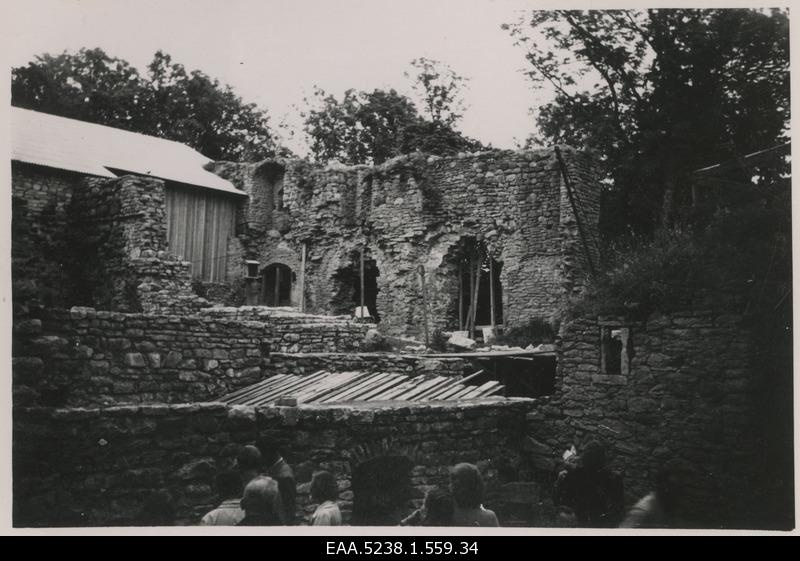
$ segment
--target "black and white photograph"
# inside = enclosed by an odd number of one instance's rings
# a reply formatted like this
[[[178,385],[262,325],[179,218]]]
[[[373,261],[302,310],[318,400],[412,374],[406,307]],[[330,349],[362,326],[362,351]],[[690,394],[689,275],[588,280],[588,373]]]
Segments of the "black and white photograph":
[[[10,533],[124,533],[415,536],[702,533],[793,534],[796,526],[793,339],[790,9],[735,2],[675,5],[499,0],[13,0],[3,4],[6,94],[2,116],[10,153],[3,210],[8,239],[2,303],[8,332],[4,504]],[[478,541],[328,542],[328,553],[480,556]]]

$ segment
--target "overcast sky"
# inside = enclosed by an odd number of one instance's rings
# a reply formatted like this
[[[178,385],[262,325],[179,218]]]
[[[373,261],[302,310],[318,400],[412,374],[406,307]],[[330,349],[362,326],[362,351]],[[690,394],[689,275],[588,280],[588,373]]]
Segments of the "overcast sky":
[[[268,109],[274,125],[286,118],[290,124],[299,125],[293,105],[302,107],[303,96],[310,95],[315,84],[338,96],[346,89],[394,88],[409,95],[411,81],[403,75],[412,59],[423,56],[446,62],[458,73],[470,79],[466,99],[468,108],[459,128],[466,134],[497,147],[514,148],[515,139],[524,140],[534,129],[528,110],[537,98],[522,72],[525,67],[524,53],[499,26],[516,20],[522,9],[531,3],[503,0],[402,0],[292,0],[30,0],[5,6],[12,11],[9,42],[12,67],[28,63],[36,54],[73,51],[83,47],[99,47],[143,70],[159,48],[190,69],[198,69],[231,85],[244,100]]]
[[[531,8],[578,7],[609,7],[607,2],[496,0],[0,0],[6,13],[6,52],[11,66],[25,65],[37,54],[101,47],[110,55],[125,59],[142,71],[159,48],[191,70],[198,69],[232,86],[246,102],[253,102],[269,111],[274,126],[285,119],[301,136],[289,145],[300,150],[302,135],[298,109],[304,107],[303,98],[312,94],[314,84],[339,97],[346,89],[392,88],[411,95],[410,82],[404,75],[412,59],[423,56],[447,63],[459,74],[470,79],[466,95],[467,109],[459,127],[465,134],[500,148],[513,148],[535,130],[529,110],[549,100],[550,92],[534,90],[523,72],[527,67],[523,51],[500,26],[517,20],[521,13]],[[742,5],[747,3],[708,1],[708,5]],[[616,1],[614,7],[634,7],[634,2]],[[692,5],[692,2],[662,2],[658,5]]]

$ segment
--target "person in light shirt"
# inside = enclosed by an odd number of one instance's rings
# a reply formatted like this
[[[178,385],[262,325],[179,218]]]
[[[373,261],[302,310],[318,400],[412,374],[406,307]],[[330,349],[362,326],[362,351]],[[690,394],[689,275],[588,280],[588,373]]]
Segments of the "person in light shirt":
[[[314,474],[310,488],[310,492],[312,499],[319,504],[311,518],[310,525],[317,526],[337,526],[342,525],[342,518],[340,510],[336,501],[338,497],[338,488],[336,480],[330,472],[326,471],[321,471]]]
[[[496,514],[491,510],[484,508],[482,504],[484,489],[482,477],[476,465],[466,463],[458,463],[451,472],[451,491],[455,504],[453,519],[453,526],[465,526],[498,527],[499,523]]]
[[[241,481],[240,475],[232,471],[226,471],[218,475],[216,481],[217,488],[222,501],[217,508],[207,513],[201,520],[200,525],[217,526],[234,526],[239,524],[245,516],[245,514],[240,505],[243,487]]]

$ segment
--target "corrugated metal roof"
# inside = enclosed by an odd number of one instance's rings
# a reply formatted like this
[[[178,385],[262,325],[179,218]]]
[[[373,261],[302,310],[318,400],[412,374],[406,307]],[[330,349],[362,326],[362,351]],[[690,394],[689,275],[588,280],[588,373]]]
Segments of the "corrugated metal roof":
[[[394,401],[433,402],[483,398],[496,395],[505,387],[496,381],[489,381],[479,386],[466,383],[481,375],[483,371],[461,378],[450,376],[421,375],[414,377],[399,373],[369,373],[353,371],[332,373],[328,371],[319,371],[311,375],[303,376],[280,374],[272,376],[260,382],[227,395],[217,400],[231,404],[257,406],[275,404],[280,398],[295,398],[298,404],[328,404],[354,402],[379,402]]]
[[[203,166],[211,161],[200,153],[181,143],[124,130],[24,109],[11,107],[11,127],[12,160],[104,177],[118,177],[112,170],[148,176],[241,195],[245,194],[228,181],[204,169]]]

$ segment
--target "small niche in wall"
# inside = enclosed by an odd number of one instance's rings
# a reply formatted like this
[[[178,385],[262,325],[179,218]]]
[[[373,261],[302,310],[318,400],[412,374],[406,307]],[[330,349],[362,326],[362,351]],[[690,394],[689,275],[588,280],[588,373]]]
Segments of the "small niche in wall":
[[[630,367],[630,359],[632,356],[632,350],[631,331],[629,327],[615,326],[601,326],[601,374],[612,376],[628,376]]]

